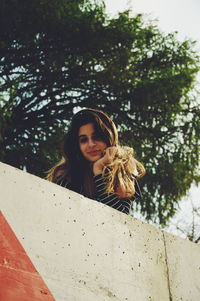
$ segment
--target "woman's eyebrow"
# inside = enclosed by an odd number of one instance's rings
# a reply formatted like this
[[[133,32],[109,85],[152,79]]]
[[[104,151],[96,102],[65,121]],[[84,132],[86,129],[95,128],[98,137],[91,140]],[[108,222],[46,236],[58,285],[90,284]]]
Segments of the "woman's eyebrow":
[[[82,137],[88,136],[84,134],[81,135],[79,135],[79,138]]]
[[[79,135],[78,137],[80,138],[80,137],[87,137],[88,135],[84,134]],[[96,134],[96,132],[91,133],[91,136]],[[89,136],[90,136],[90,135]]]

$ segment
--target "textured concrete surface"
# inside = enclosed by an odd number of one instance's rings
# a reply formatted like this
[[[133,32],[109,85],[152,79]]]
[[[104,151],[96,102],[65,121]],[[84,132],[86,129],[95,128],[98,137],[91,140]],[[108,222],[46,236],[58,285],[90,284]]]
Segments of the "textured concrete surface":
[[[187,263],[177,259],[184,258],[184,247],[175,253],[170,239],[177,243],[181,241],[183,245],[188,243],[168,234],[164,235],[160,230],[117,211],[107,206],[86,198],[76,193],[4,164],[0,164],[0,208],[4,216],[38,272],[57,301],[106,301],[111,300],[128,301],[166,301],[185,300],[200,301],[200,294],[196,288],[197,282],[193,282],[192,274],[190,283],[191,299],[187,299],[185,281],[181,271],[187,269]],[[193,248],[187,249],[188,255],[198,264],[194,256],[200,248],[192,243]],[[179,274],[173,271],[175,256],[179,266]],[[185,284],[178,286],[178,292],[173,284],[173,279]]]
[[[196,301],[200,300],[200,245],[195,244],[189,241],[187,241],[175,236],[173,236],[167,233],[164,233],[166,246],[166,254],[168,266],[168,270],[170,287],[170,293],[172,301]]]

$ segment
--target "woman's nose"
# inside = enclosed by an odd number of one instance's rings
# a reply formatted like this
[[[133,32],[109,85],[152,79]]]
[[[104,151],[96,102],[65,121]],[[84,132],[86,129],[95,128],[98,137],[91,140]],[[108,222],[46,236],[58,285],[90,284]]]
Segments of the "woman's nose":
[[[89,146],[94,146],[96,144],[94,140],[93,140],[91,137],[88,141]]]

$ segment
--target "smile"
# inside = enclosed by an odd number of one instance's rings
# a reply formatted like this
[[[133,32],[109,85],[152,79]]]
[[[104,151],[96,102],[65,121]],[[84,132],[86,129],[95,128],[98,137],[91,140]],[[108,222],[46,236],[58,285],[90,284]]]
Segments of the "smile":
[[[94,156],[99,155],[99,152],[101,151],[97,150],[95,151],[88,152],[89,155]]]

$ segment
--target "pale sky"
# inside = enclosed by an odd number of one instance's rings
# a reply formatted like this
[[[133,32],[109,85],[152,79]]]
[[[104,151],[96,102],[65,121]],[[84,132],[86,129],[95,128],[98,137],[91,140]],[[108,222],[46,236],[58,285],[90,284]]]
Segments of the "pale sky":
[[[178,32],[177,38],[181,40],[188,39],[196,40],[197,44],[196,49],[200,50],[200,0],[128,0],[105,0],[106,10],[112,17],[116,16],[118,12],[121,12],[129,8],[131,9],[133,15],[140,13],[145,14],[147,19],[157,19],[157,24],[160,30],[165,33]],[[185,212],[184,219],[191,220],[191,214],[188,214],[189,210],[189,203],[184,199],[181,204],[182,213],[177,215],[176,222],[181,218],[183,219],[183,215]],[[200,206],[200,185],[198,188],[194,186],[190,189],[189,197],[196,204]]]
[[[199,18],[200,10],[200,0],[128,0],[105,0],[107,12],[113,16],[117,14],[117,12],[125,10],[126,8],[130,8],[135,13],[139,13],[148,14],[151,19],[158,19],[159,28],[163,31],[167,33],[171,32],[178,31],[180,38],[191,38],[200,41],[200,16]]]

